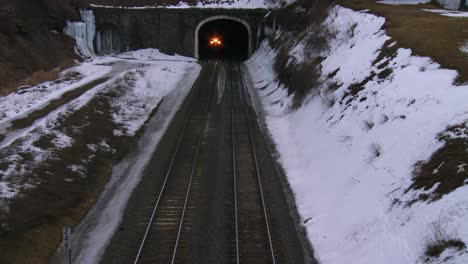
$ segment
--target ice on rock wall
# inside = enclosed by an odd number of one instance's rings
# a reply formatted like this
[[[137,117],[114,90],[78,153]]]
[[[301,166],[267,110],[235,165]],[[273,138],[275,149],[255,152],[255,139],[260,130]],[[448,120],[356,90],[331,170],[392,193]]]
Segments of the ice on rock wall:
[[[96,29],[95,18],[92,10],[81,10],[80,12],[82,19],[86,25],[86,44],[90,52],[91,51],[94,55],[94,49],[93,45]]]
[[[110,54],[119,53],[121,50],[120,43],[120,39],[117,32],[114,28],[104,28],[97,32],[96,37],[96,50],[98,54]]]
[[[84,57],[92,57],[95,55],[93,45],[94,38],[95,32],[95,20],[92,11],[82,10],[80,11],[83,22],[68,22],[64,29],[64,33],[76,39],[76,45],[75,49],[78,54]]]

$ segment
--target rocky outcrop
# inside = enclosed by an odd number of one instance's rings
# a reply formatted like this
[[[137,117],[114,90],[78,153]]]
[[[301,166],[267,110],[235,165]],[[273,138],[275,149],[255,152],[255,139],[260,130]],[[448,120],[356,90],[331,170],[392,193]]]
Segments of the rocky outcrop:
[[[15,90],[16,87],[35,72],[49,71],[71,61],[77,56],[73,53],[74,40],[71,38],[62,34],[61,33],[66,20],[79,20],[78,8],[85,6],[85,2],[78,0],[7,0],[0,2],[0,94],[5,94]]]

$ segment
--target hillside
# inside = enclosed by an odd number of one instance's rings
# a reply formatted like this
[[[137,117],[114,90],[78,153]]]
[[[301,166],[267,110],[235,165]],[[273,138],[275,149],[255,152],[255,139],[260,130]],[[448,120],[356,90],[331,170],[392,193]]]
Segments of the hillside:
[[[252,79],[252,93],[258,112],[264,115],[265,124],[277,148],[279,157],[295,195],[297,204],[310,240],[320,263],[392,263],[466,263],[468,259],[467,191],[468,175],[465,168],[468,157],[467,123],[468,118],[465,100],[468,95],[466,68],[467,61],[462,49],[467,20],[459,12],[457,17],[442,16],[446,11],[429,12],[421,9],[436,7],[429,5],[392,6],[357,0],[341,1],[343,5],[325,4],[312,8],[308,1],[295,1],[287,9],[278,11],[279,26],[269,30],[269,41],[265,42],[246,65]],[[429,21],[435,22],[433,27],[423,27]],[[433,41],[426,40],[429,33]]]
[[[22,83],[35,83],[55,78],[56,74],[48,72],[58,67],[70,65],[76,57],[73,51],[74,40],[61,34],[56,34],[61,32],[66,20],[79,20],[78,8],[84,6],[83,1],[75,0],[66,0],[62,1],[56,0],[37,1],[33,0],[7,0],[0,3],[0,80],[0,94],[5,94],[14,90]],[[33,73],[37,73],[31,79],[27,80]]]

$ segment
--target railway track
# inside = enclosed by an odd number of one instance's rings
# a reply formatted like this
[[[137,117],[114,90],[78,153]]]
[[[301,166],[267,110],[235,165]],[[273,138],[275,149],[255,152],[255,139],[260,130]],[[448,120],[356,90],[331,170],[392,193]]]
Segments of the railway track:
[[[231,263],[276,263],[276,259],[267,209],[267,205],[265,201],[261,173],[259,169],[255,144],[248,112],[245,103],[244,87],[241,81],[241,74],[239,66],[236,64],[236,68],[230,67],[230,81],[232,101],[231,116],[232,178],[232,212],[231,210],[233,224],[231,249],[229,250]]]
[[[155,181],[149,192],[135,193],[139,198],[128,212],[128,218],[133,226],[122,231],[115,240],[121,247],[116,247],[114,251],[108,251],[110,258],[101,263],[150,263],[154,264],[179,263],[240,263],[244,264],[309,263],[305,262],[287,209],[277,177],[270,163],[270,153],[266,151],[255,120],[256,115],[251,113],[239,64],[227,62],[226,67],[227,79],[222,100],[216,103],[214,99],[217,90],[215,86],[219,63],[208,63],[194,89],[193,98],[187,106],[187,119],[180,119],[177,135],[172,136],[171,155],[156,168],[158,172],[148,171],[148,175]],[[150,193],[152,199],[147,198]]]
[[[200,192],[200,183],[201,167],[199,163],[199,153],[205,134],[205,129],[209,113],[209,109],[213,96],[214,87],[199,90],[199,95],[192,105],[189,116],[180,134],[160,191],[155,197],[154,206],[150,210],[149,219],[139,225],[142,239],[133,261],[134,264],[149,263],[183,263],[190,257],[192,229],[191,223],[196,212],[197,203]],[[212,76],[216,75],[216,65]]]

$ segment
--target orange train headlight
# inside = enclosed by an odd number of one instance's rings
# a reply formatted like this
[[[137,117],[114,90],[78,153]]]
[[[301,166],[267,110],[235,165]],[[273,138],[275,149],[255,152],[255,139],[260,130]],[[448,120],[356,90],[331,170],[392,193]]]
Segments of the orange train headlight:
[[[222,41],[221,39],[217,37],[213,37],[210,41],[210,46],[222,46]]]

